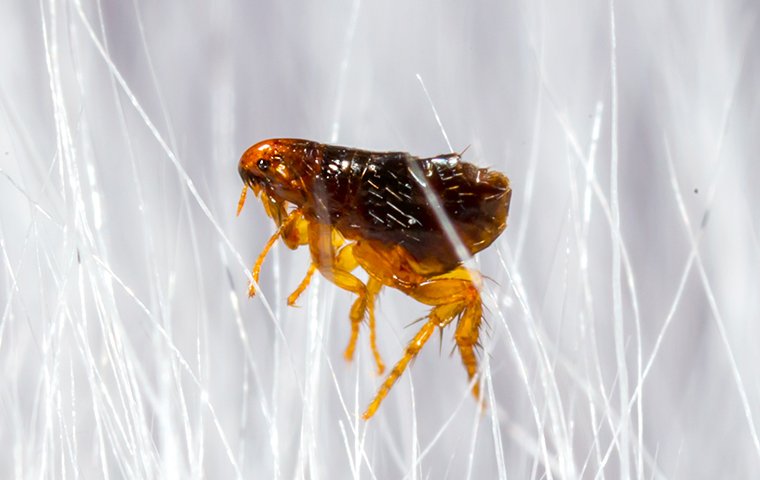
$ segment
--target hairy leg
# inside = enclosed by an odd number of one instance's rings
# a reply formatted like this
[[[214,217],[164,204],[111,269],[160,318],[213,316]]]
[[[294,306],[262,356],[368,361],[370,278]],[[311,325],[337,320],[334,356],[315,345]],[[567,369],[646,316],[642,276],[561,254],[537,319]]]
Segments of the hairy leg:
[[[393,368],[363,415],[366,420],[372,417],[394,384],[403,373],[411,360],[415,358],[436,327],[443,328],[459,317],[455,339],[470,381],[474,379],[477,372],[477,360],[475,356],[474,349],[478,342],[478,337],[482,314],[482,306],[478,287],[480,275],[461,267],[446,274],[431,278],[415,287],[400,286],[399,289],[416,300],[433,307],[428,316],[428,320],[408,345],[402,357]],[[479,382],[475,381],[471,393],[479,399]]]
[[[311,263],[308,269],[306,274],[296,289],[288,296],[287,301],[288,306],[295,307],[298,299],[308,286],[314,273],[316,270],[316,264]]]
[[[358,265],[353,252],[355,244],[348,244],[339,249],[342,238],[337,239],[331,228],[321,225],[315,224],[309,226],[308,233],[309,245],[313,263],[322,275],[338,287],[356,294],[357,298],[351,308],[349,315],[351,323],[351,336],[345,354],[347,361],[352,359],[359,332],[360,325],[368,310],[368,300],[372,298],[365,284],[351,273]]]
[[[305,236],[301,237],[297,236],[298,232],[305,229],[308,223],[303,217],[301,210],[293,210],[285,219],[268,241],[257,259],[252,270],[252,274],[254,281],[249,287],[249,297],[255,296],[255,284],[258,286],[261,268],[266,257],[276,241],[280,238],[292,249],[297,248],[298,245],[308,243]]]
[[[370,345],[375,361],[377,374],[380,375],[384,372],[385,366],[379,353],[376,341],[376,323],[374,306],[376,298],[383,286],[381,282],[371,275],[367,284],[368,294],[367,306],[368,310],[370,335]]]

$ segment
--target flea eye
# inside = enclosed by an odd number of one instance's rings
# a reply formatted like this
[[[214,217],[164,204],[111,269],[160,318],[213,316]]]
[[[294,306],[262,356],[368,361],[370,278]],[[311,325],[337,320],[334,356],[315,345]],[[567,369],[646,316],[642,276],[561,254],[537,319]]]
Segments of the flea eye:
[[[267,160],[263,159],[259,159],[257,162],[257,165],[260,171],[265,171],[269,168],[270,164],[271,163]]]

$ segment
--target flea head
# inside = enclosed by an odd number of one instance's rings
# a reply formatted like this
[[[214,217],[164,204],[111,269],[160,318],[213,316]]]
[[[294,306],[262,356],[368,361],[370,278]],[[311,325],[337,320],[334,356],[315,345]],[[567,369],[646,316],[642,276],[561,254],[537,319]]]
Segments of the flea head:
[[[305,202],[305,190],[302,173],[306,161],[311,155],[311,142],[292,139],[272,139],[258,142],[245,151],[240,160],[238,170],[245,185],[238,212],[242,208],[246,190],[249,186],[257,197],[260,193],[266,210],[278,223],[284,212],[286,202],[299,206]]]

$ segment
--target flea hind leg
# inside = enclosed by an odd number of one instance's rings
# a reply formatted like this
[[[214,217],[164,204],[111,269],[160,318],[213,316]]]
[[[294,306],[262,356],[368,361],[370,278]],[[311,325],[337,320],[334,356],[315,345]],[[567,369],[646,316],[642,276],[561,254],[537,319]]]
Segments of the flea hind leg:
[[[470,382],[474,380],[477,374],[478,366],[475,350],[479,345],[479,331],[482,320],[482,301],[479,291],[482,281],[480,273],[460,267],[450,272],[430,280],[410,293],[412,297],[425,304],[436,306],[431,313],[431,319],[436,313],[436,320],[441,329],[458,317],[455,335],[455,341]],[[480,396],[480,388],[479,381],[475,380],[472,387],[472,393],[477,400]]]
[[[377,392],[374,398],[362,416],[366,420],[372,417],[398,378],[402,375],[410,361],[414,359],[435,330],[436,325],[432,320],[425,323],[412,340],[407,346],[404,355],[393,368],[388,376]]]
[[[480,274],[461,267],[446,274],[429,279],[415,287],[398,286],[400,290],[420,302],[433,307],[428,316],[428,321],[408,345],[403,356],[394,367],[377,393],[375,397],[363,415],[366,420],[372,417],[393,385],[403,373],[411,360],[415,358],[436,327],[443,328],[459,317],[455,336],[455,340],[470,381],[474,380],[477,373],[477,361],[474,350],[478,343],[479,329],[482,318],[482,303],[478,288],[480,284]],[[475,381],[472,388],[473,396],[480,398],[479,382]]]
[[[475,349],[480,346],[479,341],[479,330],[482,319],[482,305],[478,294],[478,302],[472,302],[463,312],[457,324],[455,335],[455,339],[464,366],[467,372],[470,381],[471,383],[477,374],[478,366],[477,359],[475,353]],[[475,380],[472,387],[472,394],[476,399],[480,400],[480,384],[478,380]]]

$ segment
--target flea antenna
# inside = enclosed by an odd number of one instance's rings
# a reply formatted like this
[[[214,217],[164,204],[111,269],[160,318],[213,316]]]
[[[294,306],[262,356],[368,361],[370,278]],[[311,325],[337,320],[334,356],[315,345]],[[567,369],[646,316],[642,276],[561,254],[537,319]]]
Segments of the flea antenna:
[[[249,185],[245,184],[242,191],[238,204],[237,209],[237,214],[235,215],[239,216],[245,202],[247,193],[248,186]]]

